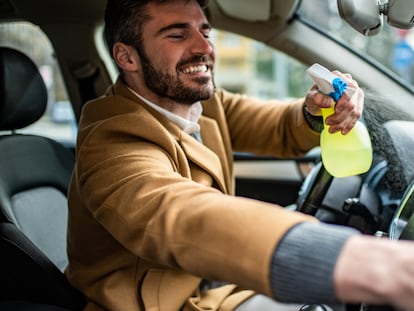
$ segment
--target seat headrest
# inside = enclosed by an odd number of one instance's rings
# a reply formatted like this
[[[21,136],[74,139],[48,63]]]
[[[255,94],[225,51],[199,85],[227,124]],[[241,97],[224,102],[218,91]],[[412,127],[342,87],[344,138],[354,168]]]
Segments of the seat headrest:
[[[18,51],[10,48],[0,47],[0,130],[11,130],[23,128],[37,121],[44,113],[47,107],[48,95],[46,86],[40,73],[37,67],[30,58]]]

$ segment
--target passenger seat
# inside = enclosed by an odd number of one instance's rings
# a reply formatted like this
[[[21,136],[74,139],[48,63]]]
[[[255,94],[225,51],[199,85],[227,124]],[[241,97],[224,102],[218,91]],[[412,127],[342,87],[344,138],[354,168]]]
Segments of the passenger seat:
[[[66,249],[67,203],[66,195],[74,161],[74,152],[53,140],[45,137],[26,134],[19,134],[18,130],[30,125],[42,117],[47,107],[47,89],[35,64],[25,55],[13,49],[0,46],[0,132],[0,193],[0,310],[82,310],[84,303],[84,297],[69,285],[63,273],[67,263]]]

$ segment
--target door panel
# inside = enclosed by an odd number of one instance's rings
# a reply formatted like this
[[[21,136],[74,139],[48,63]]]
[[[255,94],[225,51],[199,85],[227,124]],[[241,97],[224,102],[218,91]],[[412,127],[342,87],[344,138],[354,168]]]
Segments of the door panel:
[[[304,157],[295,159],[280,159],[269,157],[262,157],[251,154],[234,153],[234,168],[236,188],[236,195],[278,204],[284,206],[295,204],[304,179],[317,162],[321,159],[319,149],[315,149]]]

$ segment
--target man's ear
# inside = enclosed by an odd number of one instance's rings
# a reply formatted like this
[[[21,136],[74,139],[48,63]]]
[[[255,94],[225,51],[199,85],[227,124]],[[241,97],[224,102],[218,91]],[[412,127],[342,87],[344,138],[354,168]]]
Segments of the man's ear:
[[[136,50],[132,47],[123,43],[119,42],[118,42],[114,44],[113,49],[113,57],[117,65],[122,69],[126,71],[136,71],[138,68],[138,56]]]

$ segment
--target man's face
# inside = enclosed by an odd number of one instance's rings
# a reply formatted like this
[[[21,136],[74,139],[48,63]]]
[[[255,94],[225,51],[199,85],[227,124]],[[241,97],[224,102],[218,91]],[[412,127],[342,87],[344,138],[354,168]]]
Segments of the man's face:
[[[214,49],[209,39],[210,26],[206,19],[204,14],[196,1],[178,0],[160,4],[149,3],[148,9],[151,19],[144,24],[142,35],[143,44],[137,48],[141,63],[143,76],[147,88],[158,97],[171,99],[182,104],[192,104],[197,101],[210,98],[214,92],[213,67],[215,58]]]

